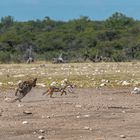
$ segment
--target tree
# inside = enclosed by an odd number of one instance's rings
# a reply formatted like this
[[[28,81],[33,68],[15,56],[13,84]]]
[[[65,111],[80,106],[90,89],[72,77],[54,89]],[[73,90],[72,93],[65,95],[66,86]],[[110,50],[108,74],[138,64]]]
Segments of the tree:
[[[14,18],[11,16],[4,16],[6,17],[2,17],[1,20],[1,24],[6,27],[8,27],[12,25],[13,25],[14,21]]]
[[[108,27],[112,29],[121,29],[126,28],[134,24],[134,19],[126,16],[124,14],[117,12],[115,13],[110,17],[106,20],[106,27]]]

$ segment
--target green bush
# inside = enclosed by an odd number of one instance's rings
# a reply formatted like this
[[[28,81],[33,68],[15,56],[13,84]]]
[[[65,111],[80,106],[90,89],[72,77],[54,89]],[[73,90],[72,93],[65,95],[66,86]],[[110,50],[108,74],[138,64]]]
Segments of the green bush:
[[[10,53],[8,52],[4,52],[0,51],[0,62],[3,63],[10,63],[11,59]]]
[[[115,51],[113,55],[112,56],[113,60],[116,62],[121,62],[126,61],[125,54],[121,51]]]

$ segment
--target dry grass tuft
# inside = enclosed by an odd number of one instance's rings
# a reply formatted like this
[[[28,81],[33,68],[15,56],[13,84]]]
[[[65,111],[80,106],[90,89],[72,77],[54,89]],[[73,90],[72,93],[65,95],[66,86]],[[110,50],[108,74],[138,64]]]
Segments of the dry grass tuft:
[[[58,81],[58,82],[65,78],[66,78],[73,82],[78,87],[95,87],[106,86],[111,87],[136,86],[140,85],[140,72],[139,67],[140,69],[140,64],[139,62],[135,63],[127,62],[129,63],[80,63],[60,64],[9,64],[4,64],[0,65],[0,88],[4,90],[5,89],[14,89],[16,86],[19,80],[24,80],[31,77],[38,77],[38,87],[43,87],[47,86],[53,81]]]

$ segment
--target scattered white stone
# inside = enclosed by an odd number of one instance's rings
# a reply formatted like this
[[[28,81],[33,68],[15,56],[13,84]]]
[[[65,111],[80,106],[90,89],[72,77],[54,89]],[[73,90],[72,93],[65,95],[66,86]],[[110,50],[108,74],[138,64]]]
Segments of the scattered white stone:
[[[90,130],[90,127],[86,126],[83,128],[86,130]]]
[[[123,81],[122,84],[123,86],[127,86],[131,84],[126,81]]]
[[[80,85],[81,89],[83,86],[81,83]]]
[[[38,83],[36,85],[41,87],[45,87],[47,86],[43,83]]]
[[[38,68],[33,68],[35,67],[31,68],[31,70],[36,70]]]
[[[18,104],[18,107],[23,107],[25,105],[21,104]]]
[[[106,81],[107,80],[103,79],[101,81],[102,83]]]
[[[29,111],[23,111],[23,113],[29,115],[33,113]]]
[[[26,75],[22,74],[18,74],[20,75],[14,75],[13,77],[17,78],[20,77],[24,77]]]
[[[23,121],[22,124],[28,124],[28,122],[27,121]]]
[[[120,73],[122,71],[118,70],[116,72]]]
[[[38,131],[41,133],[45,133],[45,131],[41,129]]]
[[[12,82],[8,82],[9,85],[14,85],[14,83]]]
[[[47,78],[50,80],[53,78],[51,77]]]
[[[79,117],[81,116],[76,116],[77,119],[81,118]]]
[[[52,118],[53,117],[56,115],[52,114]]]
[[[123,110],[122,113],[126,113],[127,112]]]
[[[84,115],[84,117],[88,118],[89,117],[91,116],[89,115]]]
[[[134,91],[131,91],[131,94],[140,94],[140,88],[136,87],[132,90]]]
[[[124,135],[120,135],[120,138],[126,138],[126,136]]]
[[[0,86],[4,85],[2,84],[4,83],[0,82]]]
[[[33,134],[34,134],[38,133],[34,131]]]
[[[38,136],[38,139],[45,139],[45,137],[43,136]]]
[[[4,100],[5,102],[9,102],[13,100],[10,98],[5,98]]]
[[[121,85],[122,83],[122,81],[120,81],[116,80],[117,84],[117,85]]]
[[[109,83],[111,81],[107,80],[106,79],[106,83]]]
[[[81,108],[83,106],[79,105],[74,106],[77,108]]]
[[[52,86],[56,86],[58,84],[54,81],[49,85]]]
[[[106,86],[106,83],[102,83],[101,82],[100,87]]]

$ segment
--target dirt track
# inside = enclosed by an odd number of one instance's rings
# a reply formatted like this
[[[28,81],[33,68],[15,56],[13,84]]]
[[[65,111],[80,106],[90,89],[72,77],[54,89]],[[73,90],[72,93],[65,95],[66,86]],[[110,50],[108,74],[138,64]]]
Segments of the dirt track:
[[[46,96],[40,96],[44,89],[34,89],[23,99],[22,103],[17,102],[15,103],[8,103],[4,102],[4,94],[0,93],[0,102],[1,100],[0,109],[0,140],[38,140],[38,136],[42,135],[47,140],[119,140],[123,139],[130,140],[140,140],[140,95],[131,95],[128,89],[122,89],[118,90],[106,89],[99,90],[91,89],[76,89],[74,94],[70,93],[61,97],[58,93],[54,95],[54,98],[50,98]],[[10,91],[5,95],[9,97],[15,97],[10,93],[15,91]],[[24,114],[23,111],[29,111],[33,114]],[[42,133],[38,130],[43,129],[46,132]],[[126,138],[120,138],[120,135],[124,135]],[[27,121],[27,124],[22,124],[23,121]]]

